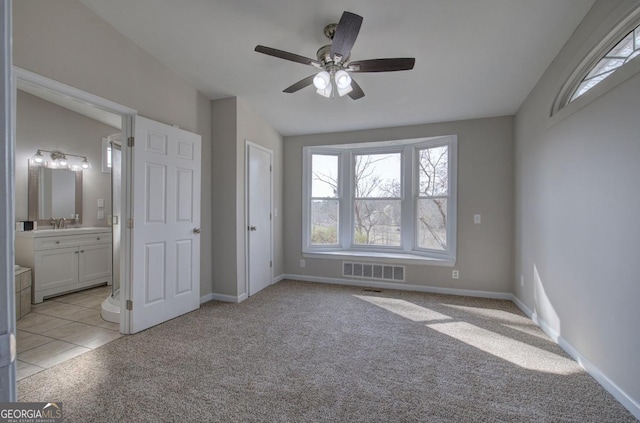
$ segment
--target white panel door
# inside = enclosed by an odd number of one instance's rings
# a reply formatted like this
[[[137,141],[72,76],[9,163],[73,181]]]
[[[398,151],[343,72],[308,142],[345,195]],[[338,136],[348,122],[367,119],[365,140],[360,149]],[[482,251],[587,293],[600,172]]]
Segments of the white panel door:
[[[199,135],[137,116],[134,123],[135,145],[132,149],[133,183],[132,197],[133,225],[131,242],[132,266],[131,296],[132,301],[131,322],[131,334],[197,309],[200,303],[200,223],[201,139]]]
[[[271,199],[272,195],[271,170],[272,153],[268,150],[247,142],[247,185],[248,191],[247,195],[248,203],[248,258],[248,271],[249,295],[253,295],[270,285],[272,281],[272,258]]]

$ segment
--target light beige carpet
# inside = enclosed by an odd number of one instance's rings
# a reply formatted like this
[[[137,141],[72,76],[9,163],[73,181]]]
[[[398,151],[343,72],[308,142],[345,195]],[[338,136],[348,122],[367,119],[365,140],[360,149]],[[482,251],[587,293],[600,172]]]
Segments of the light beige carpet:
[[[399,291],[368,292],[360,288],[287,281],[282,281],[240,304],[209,302],[196,311],[133,336],[125,337],[62,364],[18,382],[20,401],[62,401],[67,421],[90,422],[186,421],[201,422],[306,422],[323,421],[356,422],[631,422],[637,420],[572,360],[510,302]]]

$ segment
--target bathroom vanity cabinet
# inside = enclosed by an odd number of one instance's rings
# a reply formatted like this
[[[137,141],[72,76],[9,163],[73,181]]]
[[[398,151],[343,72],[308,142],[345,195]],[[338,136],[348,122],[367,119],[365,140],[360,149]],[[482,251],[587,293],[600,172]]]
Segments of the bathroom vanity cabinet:
[[[41,230],[16,233],[16,261],[19,265],[31,268],[33,273],[32,303],[40,303],[45,298],[105,283],[111,283],[112,241],[110,228],[71,228],[73,229]]]

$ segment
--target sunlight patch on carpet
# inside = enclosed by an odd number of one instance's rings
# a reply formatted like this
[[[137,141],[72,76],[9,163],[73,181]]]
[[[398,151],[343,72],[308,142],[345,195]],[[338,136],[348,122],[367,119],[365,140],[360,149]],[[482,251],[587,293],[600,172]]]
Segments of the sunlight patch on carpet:
[[[457,320],[450,316],[403,300],[390,298],[356,295],[356,297],[414,322],[425,323],[427,327],[501,359],[525,369],[554,374],[567,375],[581,372],[579,365],[571,359],[563,356],[478,326],[463,321]],[[493,313],[497,310],[488,310]]]

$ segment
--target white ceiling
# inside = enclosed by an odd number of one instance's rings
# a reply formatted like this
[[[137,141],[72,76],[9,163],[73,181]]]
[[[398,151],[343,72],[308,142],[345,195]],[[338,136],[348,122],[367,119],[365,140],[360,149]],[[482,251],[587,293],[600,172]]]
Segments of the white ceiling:
[[[283,135],[318,133],[438,122],[514,114],[594,2],[589,0],[316,0],[79,0],[138,45],[211,99],[235,96],[243,99]],[[326,24],[338,21],[344,9],[365,17],[360,33],[352,52],[352,60],[392,57],[416,57],[416,65],[413,71],[353,75],[367,96],[356,101],[346,97],[330,100],[317,95],[310,86],[294,94],[281,93],[284,88],[314,73],[314,68],[278,59],[254,52],[255,45],[260,44],[313,58],[317,49],[328,41],[321,32]]]

